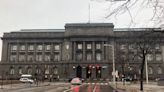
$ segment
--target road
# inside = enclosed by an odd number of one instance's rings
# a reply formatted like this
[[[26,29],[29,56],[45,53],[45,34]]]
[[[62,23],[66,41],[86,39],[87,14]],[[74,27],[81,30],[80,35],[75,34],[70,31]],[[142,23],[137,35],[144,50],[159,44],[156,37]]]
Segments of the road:
[[[24,84],[19,84],[7,85],[3,86],[3,89],[0,89],[0,92],[118,92],[116,91],[111,87],[110,87],[108,83],[84,83],[81,85],[71,85],[68,83],[45,83],[43,84],[38,86],[34,85]]]
[[[63,91],[64,92],[118,92],[116,91],[111,87],[110,87],[108,83],[85,83],[82,85],[75,85],[77,86],[71,85],[70,89]]]

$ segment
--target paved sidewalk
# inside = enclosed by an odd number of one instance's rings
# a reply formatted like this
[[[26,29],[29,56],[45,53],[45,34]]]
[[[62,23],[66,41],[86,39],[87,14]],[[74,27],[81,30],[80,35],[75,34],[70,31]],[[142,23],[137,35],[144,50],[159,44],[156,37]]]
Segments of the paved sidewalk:
[[[43,82],[45,83],[40,82],[38,85],[36,84],[23,83],[15,84],[9,84],[1,86],[0,84],[0,89],[17,89],[24,88],[37,87],[48,86],[52,85],[57,86],[61,85],[59,86],[63,86],[70,85],[68,83],[58,82]]]
[[[129,83],[129,82],[124,85],[123,84],[122,82],[117,82],[117,86],[112,86],[115,87],[119,90],[117,91],[121,92],[122,91],[118,91],[121,89],[122,90],[126,90],[126,92],[141,92],[140,89],[140,83],[139,82],[137,83]],[[149,84],[145,84],[145,82],[143,86],[144,90],[143,92],[164,92],[164,86],[159,86],[158,87],[157,82],[150,82]],[[112,84],[111,82],[110,84]]]

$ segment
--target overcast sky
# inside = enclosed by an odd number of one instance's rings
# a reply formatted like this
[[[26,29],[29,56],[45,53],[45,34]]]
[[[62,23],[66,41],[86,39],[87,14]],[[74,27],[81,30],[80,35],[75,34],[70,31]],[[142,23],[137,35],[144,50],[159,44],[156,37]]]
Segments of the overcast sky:
[[[128,26],[127,21],[131,21],[128,19],[129,15],[126,15],[119,18],[121,19],[117,19],[112,18],[108,19],[103,18],[108,14],[109,10],[110,2],[106,2],[99,0],[94,1],[94,0],[91,2],[88,0],[0,0],[0,34],[1,38],[3,34],[5,32],[17,31],[23,29],[64,29],[65,22],[66,23],[87,23],[89,19],[89,11],[88,7],[90,2],[90,22],[107,22],[114,23],[115,27],[126,27]],[[147,10],[146,12],[143,13],[149,15],[151,12]],[[1,47],[2,43],[0,41],[0,49]],[[142,13],[141,16],[143,16]]]

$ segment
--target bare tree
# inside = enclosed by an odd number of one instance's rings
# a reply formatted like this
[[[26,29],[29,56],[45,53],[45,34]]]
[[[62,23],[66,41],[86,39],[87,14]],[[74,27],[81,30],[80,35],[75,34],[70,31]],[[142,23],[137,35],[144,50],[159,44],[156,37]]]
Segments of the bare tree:
[[[127,14],[130,16],[126,17],[127,18],[129,17],[131,21],[130,20],[129,27],[135,27],[136,22],[137,20],[137,16],[141,15],[144,12],[140,12],[144,10],[144,9],[148,11],[149,11],[149,15],[150,16],[147,22],[149,22],[153,23],[155,27],[159,27],[163,23],[164,17],[164,1],[162,0],[105,0],[108,1],[112,1],[109,8],[108,13],[105,18],[112,18],[114,17],[116,19],[120,16],[126,13]],[[147,18],[148,16],[148,15],[143,15],[141,16]]]
[[[138,50],[137,51],[137,53],[134,53],[134,57],[138,57],[141,58],[140,73],[140,90],[143,91],[143,79],[144,73],[143,75],[144,71],[144,68],[147,56],[147,55],[152,53],[156,44],[158,44],[156,43],[160,41],[159,40],[157,36],[159,36],[159,34],[154,32],[154,29],[150,30],[150,32],[142,32],[144,33],[140,35],[133,38],[133,41],[135,45],[134,49]]]

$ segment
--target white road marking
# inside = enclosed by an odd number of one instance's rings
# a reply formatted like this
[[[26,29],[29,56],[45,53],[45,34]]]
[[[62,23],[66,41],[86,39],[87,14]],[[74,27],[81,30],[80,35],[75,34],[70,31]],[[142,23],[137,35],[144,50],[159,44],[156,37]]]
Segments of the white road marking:
[[[96,90],[96,85],[93,90],[93,92],[97,91]]]
[[[71,88],[63,91],[63,92],[67,92],[71,90],[72,90],[78,86],[75,86],[76,87],[71,87]],[[80,85],[79,86],[80,87],[84,85],[84,84]]]

